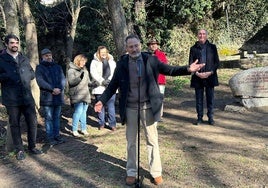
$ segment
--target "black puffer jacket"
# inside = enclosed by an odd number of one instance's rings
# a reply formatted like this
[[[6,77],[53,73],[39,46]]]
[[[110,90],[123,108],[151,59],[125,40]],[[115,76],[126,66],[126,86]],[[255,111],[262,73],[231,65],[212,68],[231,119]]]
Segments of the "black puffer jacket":
[[[0,77],[2,96],[2,101],[3,105],[8,106],[16,106],[23,105],[34,104],[34,101],[31,90],[31,80],[33,80],[35,75],[33,70],[30,64],[29,59],[21,54],[18,55],[18,63],[16,63],[15,59],[4,50],[0,55]]]
[[[144,62],[145,72],[146,79],[148,87],[148,91],[147,91],[152,109],[155,121],[158,121],[160,118],[160,112],[162,104],[163,99],[163,95],[161,94],[158,85],[158,81],[157,83],[159,73],[165,75],[175,76],[182,75],[187,75],[191,74],[187,70],[187,66],[182,66],[182,67],[165,64],[159,61],[156,56],[153,56],[147,53],[142,52],[142,57]],[[130,84],[128,60],[129,62],[129,55],[124,55],[118,62],[112,79],[110,83],[104,92],[101,96],[100,100],[104,104],[110,99],[113,94],[115,94],[117,89],[119,89],[119,111],[121,119],[121,123],[124,124],[126,120],[126,112],[127,100]]]

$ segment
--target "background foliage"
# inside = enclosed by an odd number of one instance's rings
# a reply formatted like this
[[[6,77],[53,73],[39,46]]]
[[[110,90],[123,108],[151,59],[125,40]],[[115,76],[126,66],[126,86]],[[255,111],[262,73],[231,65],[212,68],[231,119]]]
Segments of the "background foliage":
[[[192,0],[188,1],[180,0],[142,0],[138,1],[120,0],[125,11],[125,15],[129,30],[135,32],[142,37],[143,49],[146,50],[146,44],[149,39],[153,37],[159,41],[162,49],[166,52],[172,64],[182,64],[187,63],[188,59],[189,48],[195,42],[197,29],[206,28],[209,33],[209,40],[217,45],[220,55],[230,55],[238,53],[238,48],[264,26],[268,24],[268,9],[267,0],[230,0],[226,1],[218,0]],[[99,45],[107,45],[111,52],[115,57],[115,45],[113,41],[110,17],[106,0],[82,0],[81,3],[84,7],[81,11],[78,22],[77,32],[75,40],[73,54],[82,53],[86,53],[91,60],[96,50]],[[66,37],[67,28],[70,27],[71,18],[64,2],[53,6],[47,7],[34,0],[29,0],[36,23],[38,32],[39,49],[46,47],[51,48],[55,53],[57,61],[64,63],[64,53],[66,45]],[[141,7],[137,13],[137,5],[143,2],[145,7]],[[0,30],[1,38],[4,34],[3,29]],[[1,28],[3,28],[3,21],[0,19]]]

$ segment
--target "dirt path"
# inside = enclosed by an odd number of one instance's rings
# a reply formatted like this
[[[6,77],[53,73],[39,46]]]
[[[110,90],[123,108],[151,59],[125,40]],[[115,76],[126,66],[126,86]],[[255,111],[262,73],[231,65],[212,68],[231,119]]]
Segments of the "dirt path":
[[[174,93],[172,87],[166,90],[164,122],[159,123],[159,138],[165,183],[158,187],[268,187],[268,118],[267,114],[251,112],[238,113],[224,111],[224,106],[235,102],[227,85],[221,85],[216,91],[215,126],[195,126],[191,123],[196,119],[193,90],[186,88],[181,92]],[[50,148],[43,147],[45,154],[41,156],[34,156],[28,155],[24,161],[17,161],[12,154],[6,155],[1,147],[0,187],[39,187],[125,187],[125,145],[124,126],[118,124],[118,129],[115,133],[107,129],[98,132],[93,112],[89,112],[89,128],[90,136],[86,138],[74,139],[70,133],[71,110],[68,106],[63,109],[62,124],[62,133],[67,143]],[[141,174],[145,175],[143,187],[154,187],[150,182],[148,170],[146,149],[143,143],[141,149]],[[42,147],[44,143],[44,126],[38,126],[38,146]],[[6,124],[6,119],[2,118],[1,125]]]

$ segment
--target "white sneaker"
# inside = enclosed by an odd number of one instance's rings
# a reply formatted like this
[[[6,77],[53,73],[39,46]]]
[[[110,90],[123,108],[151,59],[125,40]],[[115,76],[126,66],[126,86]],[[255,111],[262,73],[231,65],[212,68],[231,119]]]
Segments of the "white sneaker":
[[[78,131],[73,131],[73,136],[78,137],[79,137],[79,135]]]
[[[84,130],[80,132],[84,135],[87,136],[90,134],[86,131],[88,130]]]

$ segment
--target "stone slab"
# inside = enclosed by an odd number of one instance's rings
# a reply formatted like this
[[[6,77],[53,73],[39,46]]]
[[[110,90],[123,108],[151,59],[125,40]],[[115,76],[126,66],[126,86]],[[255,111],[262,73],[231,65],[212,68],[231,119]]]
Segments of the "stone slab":
[[[233,95],[233,96],[243,98],[256,98],[254,97],[261,98],[268,98],[268,66],[265,67],[253,68],[247,70],[241,71],[234,75],[229,81],[229,85],[232,91]]]

